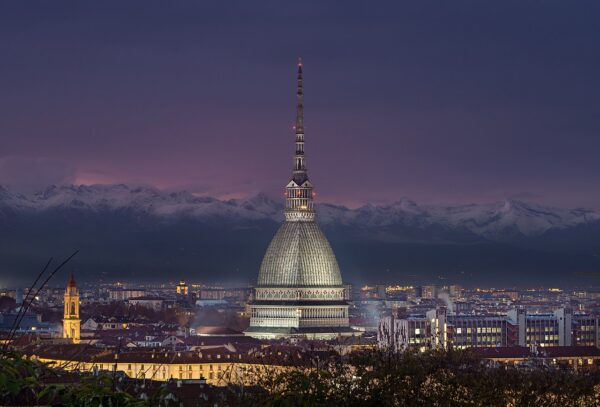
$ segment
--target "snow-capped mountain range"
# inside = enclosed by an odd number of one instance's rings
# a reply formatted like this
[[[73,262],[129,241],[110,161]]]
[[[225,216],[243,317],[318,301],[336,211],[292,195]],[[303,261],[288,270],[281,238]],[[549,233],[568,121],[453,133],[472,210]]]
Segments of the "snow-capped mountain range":
[[[266,249],[283,218],[283,199],[276,199],[260,194],[243,199],[227,200],[196,196],[187,192],[169,192],[152,188],[121,185],[92,185],[88,186],[51,186],[37,193],[23,194],[0,187],[0,266],[4,285],[9,281],[28,283],[50,256],[59,257],[67,255],[75,249],[81,250],[71,267],[80,277],[94,281],[98,279],[164,280],[168,276],[218,282],[234,279],[247,283],[254,281]],[[591,210],[554,208],[513,200],[494,203],[445,206],[419,205],[407,199],[388,205],[366,205],[355,209],[324,203],[317,204],[317,218],[334,249],[345,279],[350,282],[405,282],[413,284],[437,281],[441,278],[466,284],[490,284],[511,285],[519,283],[591,284],[600,267],[600,213]]]
[[[366,205],[352,210],[343,206],[321,203],[317,204],[318,220],[323,226],[341,226],[372,230],[405,227],[423,229],[434,227],[467,232],[480,237],[493,240],[512,236],[536,237],[550,231],[567,229],[600,221],[600,213],[587,209],[567,209],[548,207],[515,200],[506,200],[494,203],[445,206],[419,205],[409,199],[404,199],[389,205]],[[187,218],[210,220],[246,221],[269,220],[280,222],[282,218],[283,201],[277,201],[263,194],[259,194],[245,199],[223,200],[207,197],[199,197],[185,191],[177,192],[167,192],[149,187],[133,187],[120,184],[112,185],[52,186],[42,191],[26,195],[16,193],[0,186],[0,218],[10,212],[27,213],[54,210],[71,210],[97,212],[112,211],[130,211],[160,218],[164,220]]]

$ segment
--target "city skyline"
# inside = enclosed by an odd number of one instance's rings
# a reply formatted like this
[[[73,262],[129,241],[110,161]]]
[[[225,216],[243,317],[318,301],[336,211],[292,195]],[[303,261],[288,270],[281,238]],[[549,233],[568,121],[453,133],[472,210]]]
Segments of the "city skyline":
[[[238,406],[586,406],[600,401],[600,204],[600,102],[599,3],[551,0],[327,2],[146,0],[88,2],[23,0],[0,4],[0,360],[0,405]]]
[[[473,3],[422,5],[395,4],[385,12],[351,3],[342,10],[333,5],[238,5],[234,12],[223,5],[209,6],[183,2],[164,9],[153,4],[105,2],[67,7],[44,5],[31,14],[23,4],[2,5],[2,34],[11,40],[1,45],[6,58],[0,70],[5,83],[0,130],[0,184],[21,190],[41,189],[51,184],[108,183],[144,184],[222,198],[249,196],[258,192],[282,196],[278,175],[290,168],[288,156],[274,154],[288,145],[294,114],[288,90],[292,64],[300,54],[312,76],[309,95],[310,117],[305,126],[320,146],[309,153],[311,171],[319,177],[318,201],[356,206],[367,203],[388,203],[407,197],[423,204],[491,202],[513,197],[566,207],[600,207],[600,196],[591,186],[598,182],[597,137],[598,56],[594,47],[600,35],[588,6],[548,2],[543,8],[529,2],[505,2],[489,7]]]

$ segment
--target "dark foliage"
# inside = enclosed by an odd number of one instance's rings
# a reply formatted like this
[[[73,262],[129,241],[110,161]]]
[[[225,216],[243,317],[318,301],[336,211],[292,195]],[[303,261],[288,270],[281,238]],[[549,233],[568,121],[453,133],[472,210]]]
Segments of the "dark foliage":
[[[279,374],[263,376],[251,391],[246,391],[240,404],[279,406],[445,406],[451,407],[458,406],[600,406],[600,375],[596,372],[577,373],[558,369],[535,369],[504,367],[492,367],[468,351],[429,351],[424,353],[408,352],[399,354],[375,350],[352,353],[346,358],[338,357],[315,364],[315,368],[296,368]]]
[[[313,359],[312,366],[292,367],[282,371],[264,365],[246,373],[255,379],[252,386],[230,386],[219,391],[218,397],[210,399],[189,398],[183,405],[276,406],[482,406],[552,406],[569,407],[600,406],[600,374],[596,372],[576,372],[558,369],[492,367],[468,351],[439,351],[394,353],[374,350],[353,353],[345,357],[333,356],[326,360]],[[23,359],[17,353],[5,352],[0,356],[0,401],[2,405],[126,406],[168,406],[175,400],[164,396],[168,393],[165,383],[147,390],[143,401],[130,385],[123,385],[117,377],[103,375],[95,376],[82,376],[54,370],[34,361]]]

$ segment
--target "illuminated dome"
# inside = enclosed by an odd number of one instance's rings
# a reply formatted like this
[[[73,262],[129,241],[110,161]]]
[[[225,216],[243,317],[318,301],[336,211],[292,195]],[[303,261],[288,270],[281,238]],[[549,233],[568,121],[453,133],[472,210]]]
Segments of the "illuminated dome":
[[[285,187],[285,221],[276,233],[267,250],[262,262],[252,300],[249,302],[250,310],[250,326],[243,332],[249,336],[264,339],[299,337],[322,340],[327,340],[356,333],[349,327],[349,313],[346,293],[336,259],[330,244],[315,221],[314,198],[313,186],[309,179],[305,165],[304,142],[304,128],[302,74],[302,64],[299,62],[297,81],[297,106],[295,130],[295,154],[293,158],[292,177]]]
[[[297,222],[284,222],[272,240],[265,254],[260,270],[257,283],[257,287],[317,287],[342,286],[341,274],[334,254],[328,241],[318,226],[315,222],[295,221]]]

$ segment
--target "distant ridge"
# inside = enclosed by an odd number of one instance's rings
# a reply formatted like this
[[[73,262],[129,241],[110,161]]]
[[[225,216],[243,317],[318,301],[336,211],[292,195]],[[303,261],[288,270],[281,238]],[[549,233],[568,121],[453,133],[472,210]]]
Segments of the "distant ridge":
[[[366,205],[353,210],[343,206],[324,203],[318,204],[318,219],[321,224],[351,226],[365,228],[377,228],[398,225],[427,228],[436,225],[446,228],[469,232],[488,239],[504,239],[507,232],[511,238],[516,235],[535,236],[556,229],[564,229],[600,221],[600,213],[587,209],[566,209],[544,206],[511,199],[493,203],[445,206],[419,205],[407,198],[388,205]],[[21,211],[40,211],[56,209],[69,209],[94,211],[127,210],[160,217],[222,218],[232,220],[282,220],[283,201],[276,201],[262,193],[244,199],[224,200],[208,197],[198,197],[186,191],[168,192],[149,187],[130,187],[123,184],[111,185],[51,186],[42,191],[28,195],[12,193],[8,189],[0,187],[0,207]]]
[[[144,279],[163,280],[169,277],[211,281],[234,280],[246,284],[253,281],[267,246],[282,219],[283,200],[275,200],[262,193],[244,199],[224,200],[208,197],[199,197],[185,191],[169,192],[149,187],[135,187],[120,185],[52,186],[36,193],[20,194],[0,186],[0,266],[4,270],[0,284],[5,285],[24,278],[49,256],[59,256],[75,248],[82,249],[73,266],[84,279]],[[351,282],[404,282],[408,283],[456,281],[464,284],[489,283],[511,285],[524,281],[533,284],[600,284],[600,278],[582,278],[600,273],[600,213],[592,210],[555,208],[516,200],[506,200],[494,203],[445,206],[420,205],[406,198],[388,205],[366,205],[355,209],[324,203],[317,204],[317,219],[333,246],[344,275]]]

